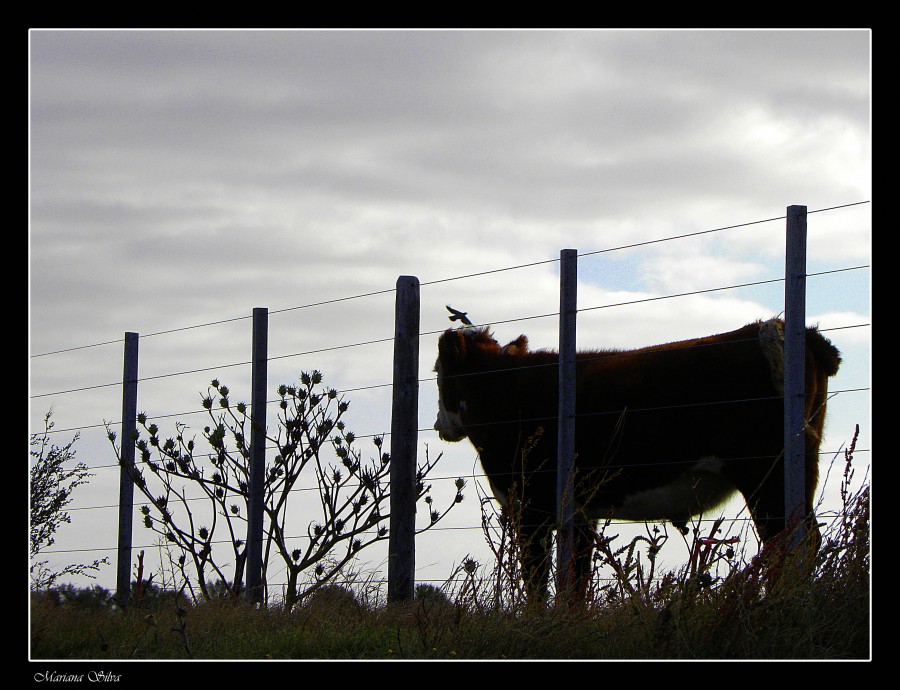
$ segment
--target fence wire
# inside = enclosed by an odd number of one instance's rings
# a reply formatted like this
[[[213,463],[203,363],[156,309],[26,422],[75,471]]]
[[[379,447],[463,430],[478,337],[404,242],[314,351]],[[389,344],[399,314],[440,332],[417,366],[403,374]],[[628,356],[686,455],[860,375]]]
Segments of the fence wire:
[[[784,277],[644,298],[608,304],[581,307],[576,311],[583,312],[618,307],[783,282]],[[579,253],[580,258],[721,232],[785,219],[786,215],[776,217]],[[560,262],[555,258],[420,282],[423,287]],[[390,288],[303,304],[269,311],[270,315],[330,305],[395,292],[395,288]],[[268,357],[268,362],[389,342],[394,338],[381,338]],[[155,337],[251,319],[252,314],[142,334],[141,338]],[[241,361],[221,365],[174,372],[139,378],[140,382],[251,365],[252,361]],[[109,345],[122,344],[123,338],[29,355],[34,359]],[[122,385],[120,381],[32,395],[31,399],[81,392]],[[107,547],[45,550],[41,554],[90,553],[116,551],[118,546]],[[559,316],[558,311],[490,322],[490,326]],[[840,268],[807,274],[808,278],[836,273],[868,269],[867,265]],[[49,433],[70,433],[88,429],[103,428],[107,424],[100,424],[49,430]],[[393,384],[389,382],[339,390],[339,394],[389,387]],[[205,409],[185,412],[155,415],[152,419],[157,420],[208,412]],[[870,203],[864,201],[808,211],[808,215]],[[114,508],[119,505],[98,505],[67,508],[68,511],[100,510]],[[433,531],[468,530],[482,530],[481,526],[446,527],[436,526]],[[830,392],[830,396],[845,393],[869,391],[867,386]],[[822,330],[838,330],[871,326],[867,323],[844,325]],[[433,482],[455,481],[458,475],[428,479]],[[485,474],[471,473],[463,478],[485,481]],[[390,436],[389,432],[369,435],[356,435],[357,439]],[[294,488],[293,492],[318,491],[319,486]],[[118,464],[93,466],[87,469],[103,469],[118,468]],[[420,337],[441,334],[442,330],[421,332]],[[747,522],[749,517],[724,518],[732,522]],[[147,544],[133,549],[153,549],[160,544]],[[821,451],[819,455],[832,455],[841,451]],[[196,496],[186,500],[207,500],[208,496]],[[295,535],[286,539],[303,539],[307,535]],[[419,429],[420,433],[434,432],[431,428]],[[432,382],[433,378],[420,379],[419,383]],[[135,509],[151,503],[135,503]],[[278,583],[269,583],[270,589],[279,587]],[[857,454],[870,451],[862,449],[856,449]],[[276,399],[266,404],[278,403]],[[698,522],[708,520],[697,518]]]

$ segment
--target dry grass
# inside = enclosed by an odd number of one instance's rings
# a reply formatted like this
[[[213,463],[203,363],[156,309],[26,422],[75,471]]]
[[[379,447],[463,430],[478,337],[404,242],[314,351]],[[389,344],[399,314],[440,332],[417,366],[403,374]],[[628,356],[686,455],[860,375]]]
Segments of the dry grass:
[[[464,562],[442,590],[420,585],[416,602],[384,606],[331,585],[287,612],[224,599],[193,605],[166,595],[142,602],[140,607],[122,611],[109,606],[66,603],[44,594],[31,595],[31,659],[742,659],[865,659],[870,657],[870,593],[869,486],[850,491],[851,467],[848,456],[843,481],[844,510],[824,530],[822,544],[810,571],[777,544],[746,561],[729,552],[730,543],[696,539],[694,556],[678,573],[653,573],[654,534],[618,548],[601,540],[596,567],[615,574],[613,583],[596,587],[586,605],[570,609],[527,608],[520,589],[513,546],[502,534],[496,543],[498,560],[490,574],[479,573],[471,562]]]
[[[471,593],[454,601],[434,598],[398,605],[370,607],[343,596],[324,597],[297,607],[292,611],[256,609],[242,602],[219,600],[179,609],[164,598],[142,608],[128,611],[60,605],[41,595],[32,596],[31,658],[76,659],[679,659],[863,659],[869,656],[869,604],[868,551],[859,540],[867,540],[867,494],[860,497],[850,539],[839,543],[827,540],[812,580],[789,570],[779,554],[771,554],[715,586],[701,587],[694,581],[668,580],[644,594],[636,587],[632,595],[591,602],[585,608],[570,610],[515,611],[474,606]]]

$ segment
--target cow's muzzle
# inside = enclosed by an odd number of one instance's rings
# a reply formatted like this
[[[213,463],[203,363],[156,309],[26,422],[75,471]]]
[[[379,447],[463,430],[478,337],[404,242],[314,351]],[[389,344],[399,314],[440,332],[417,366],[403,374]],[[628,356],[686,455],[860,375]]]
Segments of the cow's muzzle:
[[[434,426],[441,440],[449,442],[458,442],[467,437],[467,435],[463,428],[459,414],[446,411],[442,406],[439,406],[438,414]]]

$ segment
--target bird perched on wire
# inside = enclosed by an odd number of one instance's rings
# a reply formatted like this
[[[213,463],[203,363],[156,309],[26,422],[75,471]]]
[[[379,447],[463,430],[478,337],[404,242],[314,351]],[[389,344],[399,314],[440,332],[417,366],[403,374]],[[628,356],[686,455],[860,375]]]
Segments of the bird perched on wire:
[[[448,305],[446,305],[447,310],[452,314],[449,316],[450,322],[460,320],[463,325],[470,326],[474,325],[470,321],[467,316],[467,312],[462,312],[452,308]]]

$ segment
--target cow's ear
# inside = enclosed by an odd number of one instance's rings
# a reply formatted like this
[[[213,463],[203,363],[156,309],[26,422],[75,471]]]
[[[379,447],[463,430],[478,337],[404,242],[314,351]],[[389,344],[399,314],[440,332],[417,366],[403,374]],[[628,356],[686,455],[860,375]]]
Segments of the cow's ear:
[[[519,355],[524,354],[527,350],[528,340],[525,335],[520,335],[516,340],[512,341],[502,348],[501,354],[514,355]]]
[[[455,361],[461,358],[465,351],[465,339],[463,335],[459,330],[453,329],[449,329],[439,338],[439,357],[446,362]]]

